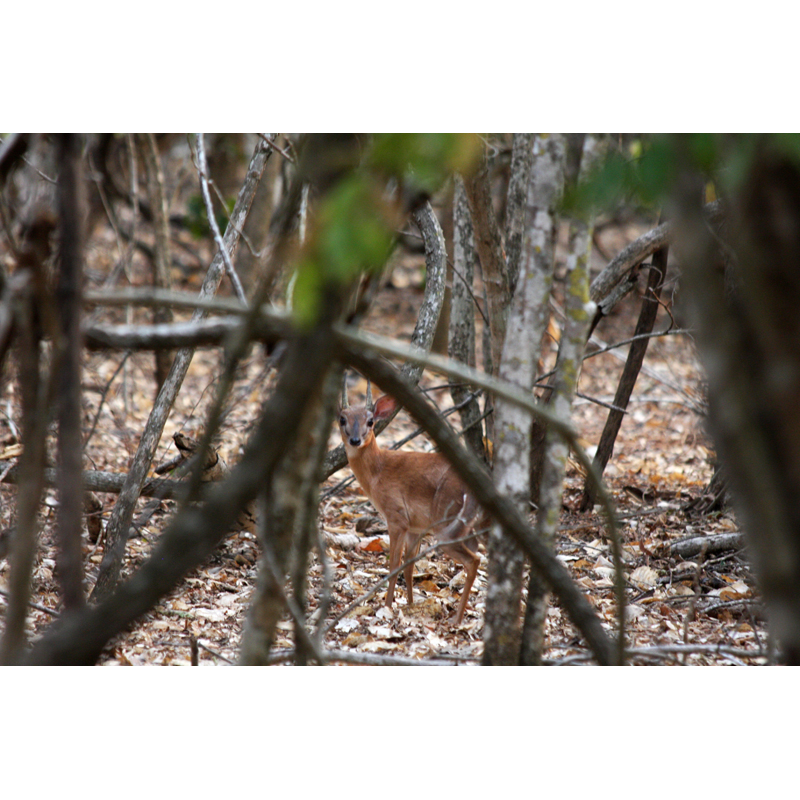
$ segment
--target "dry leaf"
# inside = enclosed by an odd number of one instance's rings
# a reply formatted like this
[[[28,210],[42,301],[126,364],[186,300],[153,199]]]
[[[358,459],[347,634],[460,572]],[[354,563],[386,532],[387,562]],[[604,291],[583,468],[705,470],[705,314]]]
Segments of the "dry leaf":
[[[720,599],[726,602],[748,598],[752,595],[752,591],[748,585],[742,581],[738,581],[728,587],[722,588],[719,592]]]
[[[651,588],[657,585],[658,579],[658,572],[647,565],[639,567],[632,572],[629,577],[630,581],[643,588]]]
[[[22,444],[14,444],[4,449],[0,454],[0,460],[7,460],[18,457],[22,455],[23,448]]]
[[[388,537],[378,536],[365,541],[362,540],[359,545],[359,549],[370,552],[387,552],[389,548],[388,545]]]
[[[228,614],[224,610],[215,608],[210,609],[208,608],[197,608],[194,612],[195,616],[199,618],[214,622],[219,622],[224,621]]]
[[[642,617],[646,616],[646,610],[642,607],[636,604],[631,604],[626,607],[625,614],[626,612],[626,618],[630,620],[636,620]]]

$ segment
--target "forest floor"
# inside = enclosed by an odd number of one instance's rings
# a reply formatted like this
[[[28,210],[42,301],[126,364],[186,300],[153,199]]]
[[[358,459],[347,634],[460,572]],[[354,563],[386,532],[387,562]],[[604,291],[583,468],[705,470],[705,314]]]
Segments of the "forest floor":
[[[764,664],[768,632],[745,551],[731,549],[680,558],[672,549],[678,541],[739,530],[731,512],[693,516],[686,505],[701,496],[712,474],[713,449],[703,429],[703,377],[690,336],[670,335],[652,339],[605,477],[618,509],[625,562],[627,631],[634,664]],[[457,565],[435,552],[416,564],[414,606],[407,607],[401,581],[392,611],[383,607],[384,587],[368,598],[363,597],[389,571],[385,526],[356,484],[339,486],[351,473],[346,467],[323,485],[320,520],[332,582],[326,647],[367,663],[435,660],[467,664],[480,662],[486,586],[485,555],[462,625],[455,627],[448,620],[455,608],[464,574]],[[243,532],[230,535],[212,558],[104,650],[100,663],[109,665],[190,664],[190,640],[198,642],[200,665],[236,663],[246,613],[256,584],[259,548],[254,533]],[[87,469],[125,473],[154,398],[151,356],[130,356],[121,370],[119,353],[88,353],[84,379]],[[616,623],[611,550],[600,509],[578,513],[584,478],[571,460],[567,474],[557,553],[612,632]],[[228,463],[235,462],[274,380],[263,350],[256,347],[240,372],[217,447]],[[596,401],[612,403],[627,350],[624,346],[585,361],[572,421],[592,456],[608,411]],[[406,340],[413,329],[422,293],[422,255],[407,255],[395,271],[364,326],[369,330]],[[213,391],[220,356],[207,349],[197,353],[162,438],[156,465],[176,456],[172,433],[198,434]],[[53,521],[56,493],[48,488],[36,565],[28,634],[32,639],[49,625],[58,610]],[[146,559],[174,507],[172,503],[143,500],[126,556],[125,575]],[[583,663],[589,660],[578,634],[556,601],[551,602],[547,624],[545,657],[548,663]],[[8,382],[0,401],[0,471],[14,459],[18,417],[13,382]],[[641,298],[634,294],[597,328],[595,337],[609,345],[632,336]],[[609,257],[646,229],[631,223],[607,228],[598,240]],[[102,556],[102,541],[95,543],[84,533],[87,591],[92,588]],[[313,613],[324,591],[323,564],[315,553],[309,575],[309,610]],[[113,242],[97,245],[90,256],[96,286],[112,263]],[[442,378],[426,373],[422,383],[442,411],[452,404]],[[403,412],[380,437],[385,448],[416,428]],[[0,527],[12,524],[15,489],[0,485]],[[279,625],[278,652],[292,648],[292,622],[288,617]],[[660,310],[656,331],[670,328],[670,313]],[[117,496],[99,495],[106,519]],[[432,449],[424,436],[404,445],[409,449]],[[0,558],[0,588],[8,584],[8,561]],[[193,270],[188,269],[182,288],[196,286]],[[595,252],[594,267],[599,270],[607,261]],[[145,312],[135,312],[133,320],[146,321]],[[122,321],[122,311],[103,317]],[[338,433],[332,430],[330,445],[338,444]],[[353,398],[365,388],[352,384]]]

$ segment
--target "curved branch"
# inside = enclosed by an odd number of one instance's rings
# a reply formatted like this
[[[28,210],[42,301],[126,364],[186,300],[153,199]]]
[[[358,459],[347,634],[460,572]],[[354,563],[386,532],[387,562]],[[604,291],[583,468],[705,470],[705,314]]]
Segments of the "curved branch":
[[[671,243],[674,237],[674,225],[670,222],[666,222],[644,234],[625,247],[592,282],[590,289],[590,296],[592,300],[599,304],[621,283],[627,280],[629,272],[658,250]],[[706,205],[704,209],[705,213],[709,219],[717,219],[722,213],[722,206],[720,200]],[[605,309],[606,314],[611,309]]]

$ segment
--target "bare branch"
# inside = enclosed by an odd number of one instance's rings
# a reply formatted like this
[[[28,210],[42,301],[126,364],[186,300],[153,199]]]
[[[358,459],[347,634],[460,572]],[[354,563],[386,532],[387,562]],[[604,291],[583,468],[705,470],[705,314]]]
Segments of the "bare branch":
[[[195,138],[197,150],[198,162],[198,169],[202,194],[204,199],[208,221],[223,260],[227,272],[237,296],[242,304],[246,305],[247,301],[241,282],[232,263],[231,258],[221,234],[217,223],[209,190],[209,183],[208,168],[204,145],[204,137],[202,133],[197,133]]]
[[[590,298],[600,305],[605,298],[613,291],[616,286],[626,280],[629,272],[658,250],[671,242],[674,237],[674,225],[670,222],[666,222],[649,231],[625,247],[592,282],[590,289]],[[709,219],[718,219],[722,213],[722,207],[719,200],[705,205],[704,212]]]

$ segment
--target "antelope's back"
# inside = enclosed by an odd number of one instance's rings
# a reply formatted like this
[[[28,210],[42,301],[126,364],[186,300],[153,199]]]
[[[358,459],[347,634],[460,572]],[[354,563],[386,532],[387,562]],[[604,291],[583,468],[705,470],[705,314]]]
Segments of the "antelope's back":
[[[404,514],[412,528],[421,531],[438,528],[450,521],[458,512],[463,504],[467,488],[445,457],[438,453],[426,453],[403,451],[384,451],[386,456],[380,479],[382,486],[393,485],[401,488],[390,495],[375,503],[383,514],[398,513]]]

